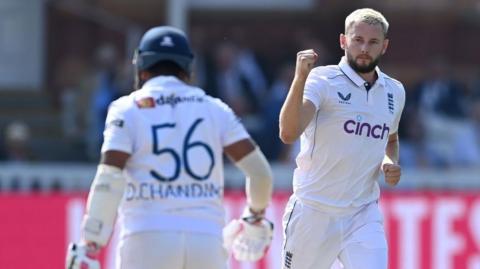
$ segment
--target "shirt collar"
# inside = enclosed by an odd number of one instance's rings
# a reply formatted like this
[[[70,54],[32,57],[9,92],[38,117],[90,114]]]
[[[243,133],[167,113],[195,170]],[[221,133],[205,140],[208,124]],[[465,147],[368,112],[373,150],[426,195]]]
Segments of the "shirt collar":
[[[338,65],[342,72],[355,84],[359,87],[363,87],[366,82],[363,78],[354,71],[349,64],[345,56],[343,56],[340,61]],[[381,71],[378,66],[377,67],[376,65],[375,70],[378,76],[376,83],[380,84],[381,86],[385,86],[385,75]]]
[[[179,85],[186,86],[187,84],[176,77],[174,76],[156,76],[146,81],[142,87],[142,89],[151,89],[164,88],[168,86],[175,85]]]

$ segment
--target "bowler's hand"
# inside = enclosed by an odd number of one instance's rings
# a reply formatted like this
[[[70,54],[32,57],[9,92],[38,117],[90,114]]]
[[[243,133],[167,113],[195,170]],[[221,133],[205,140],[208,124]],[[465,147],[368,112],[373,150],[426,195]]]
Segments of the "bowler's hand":
[[[310,72],[313,68],[315,63],[318,58],[318,54],[312,49],[307,50],[301,51],[297,53],[296,65],[295,74],[296,77],[306,78]]]
[[[397,185],[400,180],[401,172],[401,166],[397,164],[385,163],[382,165],[382,169],[384,173],[385,177],[385,182],[391,186],[393,186]]]

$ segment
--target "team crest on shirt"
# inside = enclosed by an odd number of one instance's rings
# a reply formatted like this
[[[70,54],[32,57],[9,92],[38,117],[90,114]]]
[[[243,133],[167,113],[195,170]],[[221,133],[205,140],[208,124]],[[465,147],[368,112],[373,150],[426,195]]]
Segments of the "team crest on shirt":
[[[124,124],[124,121],[120,119],[115,119],[111,121],[110,120],[109,125],[112,125],[117,127],[122,128],[123,128]]]
[[[146,97],[135,101],[136,104],[138,108],[142,109],[147,108],[154,108],[155,106],[155,101],[153,97]]]
[[[348,101],[351,99],[351,93],[346,94],[348,95],[344,95],[340,92],[337,92],[338,96],[340,100],[339,99],[339,103],[344,104],[352,104]]]
[[[289,269],[291,268],[293,255],[292,252],[288,251],[286,251],[284,263],[285,268],[289,268]]]
[[[120,119],[114,119],[106,123],[105,129],[108,130],[106,129],[115,128],[123,128],[124,126],[124,120]]]
[[[394,114],[394,107],[393,94],[391,93],[387,93],[388,105],[389,112],[392,114]]]

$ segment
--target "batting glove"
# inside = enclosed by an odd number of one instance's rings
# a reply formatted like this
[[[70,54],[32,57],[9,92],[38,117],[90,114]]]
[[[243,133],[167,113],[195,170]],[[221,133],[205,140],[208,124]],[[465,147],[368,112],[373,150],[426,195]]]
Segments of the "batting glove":
[[[100,264],[96,257],[98,256],[99,249],[94,243],[86,244],[82,244],[70,243],[67,251],[66,260],[66,269],[100,269]]]
[[[272,239],[273,231],[273,223],[262,217],[249,215],[244,213],[244,216],[240,219],[233,220],[223,229],[224,245],[228,250],[231,250],[236,260],[252,262],[256,261],[263,257],[267,251]]]

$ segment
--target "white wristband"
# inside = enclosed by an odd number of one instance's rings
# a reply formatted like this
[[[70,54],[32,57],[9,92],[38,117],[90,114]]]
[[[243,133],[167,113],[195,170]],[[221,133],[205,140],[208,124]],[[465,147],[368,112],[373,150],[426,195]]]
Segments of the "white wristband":
[[[105,165],[102,164],[98,166],[96,175],[92,183],[87,203],[86,215],[84,217],[82,225],[83,239],[88,242],[94,242],[101,246],[105,246],[108,242],[110,236],[112,232],[116,217],[117,208],[123,196],[125,185],[125,180],[121,169],[113,166]]]
[[[261,211],[267,207],[271,199],[272,191],[272,171],[265,157],[258,147],[235,164],[246,176],[246,187],[247,203],[252,210]]]

